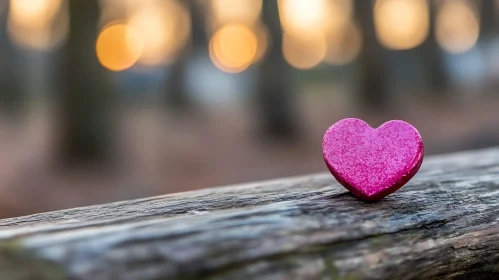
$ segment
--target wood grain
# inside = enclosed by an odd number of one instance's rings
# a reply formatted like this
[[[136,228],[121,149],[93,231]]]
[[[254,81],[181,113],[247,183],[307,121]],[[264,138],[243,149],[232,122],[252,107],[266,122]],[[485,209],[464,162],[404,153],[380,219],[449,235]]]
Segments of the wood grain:
[[[378,202],[368,203],[360,201],[344,190],[330,175],[325,173],[287,179],[210,189],[66,210],[0,220],[0,279],[437,279],[499,279],[499,148],[430,157],[426,159],[419,173],[402,189]]]

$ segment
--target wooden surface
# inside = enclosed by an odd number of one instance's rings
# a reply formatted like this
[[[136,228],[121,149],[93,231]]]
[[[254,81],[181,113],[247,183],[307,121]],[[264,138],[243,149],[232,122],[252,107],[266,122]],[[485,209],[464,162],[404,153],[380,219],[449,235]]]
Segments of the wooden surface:
[[[404,188],[378,202],[368,203],[360,201],[347,192],[327,173],[295,178],[204,190],[33,215],[0,220],[0,279],[302,279],[499,279],[499,148],[425,158],[421,171]]]

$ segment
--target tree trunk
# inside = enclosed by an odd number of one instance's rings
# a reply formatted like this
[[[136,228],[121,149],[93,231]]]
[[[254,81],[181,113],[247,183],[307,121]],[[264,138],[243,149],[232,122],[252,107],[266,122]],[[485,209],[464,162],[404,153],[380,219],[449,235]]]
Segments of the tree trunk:
[[[373,16],[373,1],[369,0],[361,0],[359,1],[354,1],[354,9],[356,17],[359,22],[363,36],[363,44],[361,52],[359,55],[360,69],[360,76],[358,97],[361,106],[368,109],[379,109],[385,106],[389,97],[387,79],[388,70],[383,60],[384,50],[377,40]]]
[[[7,113],[7,116],[16,118],[20,116],[26,98],[26,94],[22,88],[21,81],[23,79],[18,70],[18,57],[16,48],[12,43],[8,35],[7,30],[8,2],[6,1],[1,7],[3,11],[0,15],[0,106],[1,110]]]
[[[258,85],[256,95],[256,104],[258,108],[260,126],[263,133],[267,136],[279,139],[290,140],[295,139],[298,135],[299,125],[297,121],[297,111],[295,107],[295,94],[292,87],[291,68],[284,59],[282,52],[282,35],[278,9],[277,0],[263,2],[262,18],[263,22],[268,28],[272,42],[267,58],[261,64],[258,69]]]
[[[100,13],[98,0],[69,0],[70,23],[69,36],[64,51],[63,66],[61,64],[59,78],[63,84],[58,95],[60,127],[60,149],[61,159],[65,162],[81,162],[106,160],[110,156],[113,132],[111,107],[114,93],[107,73],[97,60],[95,45],[99,29],[98,23]]]
[[[436,4],[434,0],[429,0],[430,10],[430,28],[428,36],[422,47],[423,53],[424,68],[427,75],[428,82],[434,94],[440,94],[446,90],[449,86],[449,80],[448,73],[446,69],[443,54],[441,49],[435,37],[436,8]]]
[[[481,0],[476,5],[480,12],[479,14],[480,18],[480,38],[486,40],[494,37],[497,33],[497,17],[499,9],[498,10],[498,5],[497,1],[485,0]]]
[[[192,101],[186,86],[186,64],[188,63],[188,59],[194,54],[203,51],[207,52],[206,50],[208,46],[206,37],[207,35],[205,31],[204,15],[197,2],[193,0],[187,0],[182,2],[189,11],[190,13],[191,35],[190,46],[188,46],[187,50],[180,53],[180,57],[175,61],[171,68],[172,72],[167,82],[165,98],[166,107],[176,113],[192,109]]]

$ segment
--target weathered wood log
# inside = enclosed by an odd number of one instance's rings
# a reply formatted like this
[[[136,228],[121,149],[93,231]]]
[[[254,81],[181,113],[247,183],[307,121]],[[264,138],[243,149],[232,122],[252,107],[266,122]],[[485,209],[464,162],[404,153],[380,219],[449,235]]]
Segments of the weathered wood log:
[[[322,174],[236,186],[203,190],[39,214],[0,220],[0,279],[281,279],[499,279],[499,148],[426,158],[416,177],[399,191],[378,202],[368,203],[359,200],[346,191],[328,174]]]

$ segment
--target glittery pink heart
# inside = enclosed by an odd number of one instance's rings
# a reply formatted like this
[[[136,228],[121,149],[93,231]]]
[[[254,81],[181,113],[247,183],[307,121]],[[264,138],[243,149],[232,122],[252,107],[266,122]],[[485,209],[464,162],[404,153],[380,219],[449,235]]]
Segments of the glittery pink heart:
[[[323,157],[332,175],[346,188],[361,199],[368,200],[378,200],[392,193],[400,188],[412,178],[419,169],[423,161],[424,149],[422,139],[418,131],[411,124],[398,120],[389,121],[374,129],[360,119],[350,118],[338,121],[326,131],[323,141]]]

